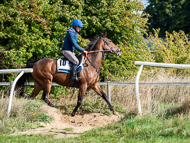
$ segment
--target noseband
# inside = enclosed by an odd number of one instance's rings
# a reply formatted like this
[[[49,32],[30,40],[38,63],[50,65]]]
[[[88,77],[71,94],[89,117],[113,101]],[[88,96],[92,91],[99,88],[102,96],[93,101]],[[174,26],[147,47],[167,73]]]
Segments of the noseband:
[[[104,49],[105,49],[105,42],[111,49],[111,50],[102,50],[105,52],[109,52],[113,53],[113,47],[109,44],[110,43],[106,41],[105,38],[101,37],[104,42]]]

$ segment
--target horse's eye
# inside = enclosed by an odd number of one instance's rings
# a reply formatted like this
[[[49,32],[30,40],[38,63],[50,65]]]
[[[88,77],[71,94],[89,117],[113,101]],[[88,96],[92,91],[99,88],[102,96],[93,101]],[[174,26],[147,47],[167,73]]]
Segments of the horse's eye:
[[[113,41],[109,40],[110,43]]]

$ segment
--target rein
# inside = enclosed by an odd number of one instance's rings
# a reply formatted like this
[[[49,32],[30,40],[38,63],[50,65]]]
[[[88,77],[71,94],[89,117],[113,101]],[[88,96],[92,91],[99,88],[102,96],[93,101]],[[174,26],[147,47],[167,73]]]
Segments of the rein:
[[[85,64],[88,66],[87,62],[86,64],[86,58],[88,60],[91,65],[95,68],[98,73],[100,72],[100,69],[97,69],[89,59],[87,55],[87,54],[91,54],[101,52],[103,53],[103,58],[104,56],[103,60],[104,58],[103,63],[105,59],[105,52],[112,52],[113,51],[113,47],[104,39],[106,38],[100,37],[103,39],[104,43],[104,47],[105,47],[105,43],[112,49],[110,50],[102,50],[90,51],[86,54],[83,54],[85,58],[84,63]]]
[[[109,42],[106,41],[105,38],[101,37],[103,39],[104,43],[104,47],[105,47],[105,43],[112,49],[110,50],[99,50],[93,51],[89,51],[88,54],[100,52],[111,52],[112,54],[113,48],[109,43]]]
[[[104,46],[105,48],[105,43],[112,49],[110,50],[102,50],[90,51],[86,54],[83,54],[85,58],[84,63],[85,64],[88,66],[87,61],[86,63],[86,58],[88,60],[91,65],[95,68],[97,73],[100,73],[101,70],[96,68],[93,64],[89,59],[87,55],[90,54],[101,52],[103,53],[103,62],[101,64],[105,61],[105,52],[111,52],[112,54],[113,48],[102,36],[101,38],[102,38],[104,42]],[[94,83],[97,82],[98,76],[97,77]]]
[[[97,50],[95,51],[89,51],[88,54],[90,54],[100,52],[111,52],[113,50]]]

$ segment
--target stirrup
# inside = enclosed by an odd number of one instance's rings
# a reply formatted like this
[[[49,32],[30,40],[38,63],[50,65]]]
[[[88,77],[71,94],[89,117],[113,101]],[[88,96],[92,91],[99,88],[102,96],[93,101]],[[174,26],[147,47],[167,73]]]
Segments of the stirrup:
[[[70,81],[70,83],[78,82],[81,78],[82,77],[72,77]]]
[[[82,78],[80,77],[76,77],[75,80],[77,82]]]

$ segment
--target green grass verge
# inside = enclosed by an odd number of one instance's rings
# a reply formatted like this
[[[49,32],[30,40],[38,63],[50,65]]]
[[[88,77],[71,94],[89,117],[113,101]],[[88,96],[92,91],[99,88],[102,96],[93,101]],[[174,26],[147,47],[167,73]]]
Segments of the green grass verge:
[[[189,115],[176,115],[168,117],[167,118],[163,116],[162,117],[152,116],[145,116],[137,118],[132,118],[134,117],[129,118],[129,116],[128,116],[121,121],[117,123],[113,123],[104,127],[102,127],[88,131],[85,132],[77,137],[57,139],[53,138],[52,135],[32,135],[12,136],[0,136],[1,143],[2,142],[55,142],[57,143],[62,142],[71,143],[75,142],[80,143],[86,142],[87,143],[91,142],[96,143],[102,142],[125,143],[135,143],[139,142],[146,143],[150,142],[151,143],[189,143],[190,141],[190,128]]]
[[[0,99],[0,134],[10,134],[19,131],[23,131],[36,128],[41,127],[40,122],[51,122],[53,119],[45,114],[44,112],[39,110],[40,106],[44,105],[43,104],[42,102],[34,100],[18,99],[14,99],[12,103],[12,106],[9,118],[7,115],[8,99]]]

